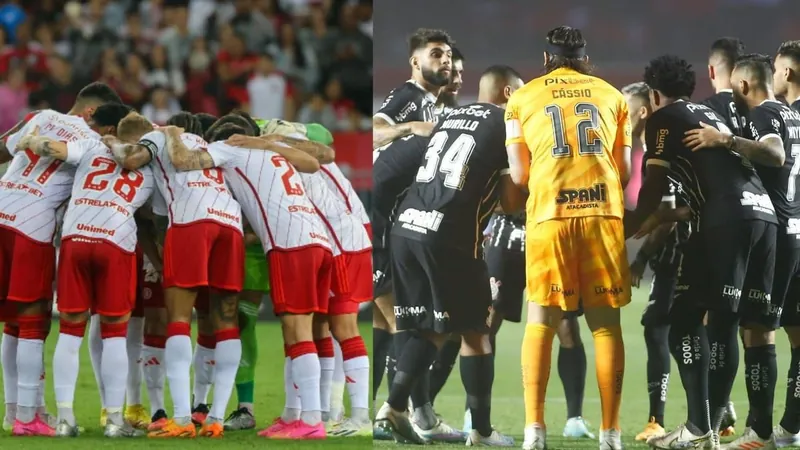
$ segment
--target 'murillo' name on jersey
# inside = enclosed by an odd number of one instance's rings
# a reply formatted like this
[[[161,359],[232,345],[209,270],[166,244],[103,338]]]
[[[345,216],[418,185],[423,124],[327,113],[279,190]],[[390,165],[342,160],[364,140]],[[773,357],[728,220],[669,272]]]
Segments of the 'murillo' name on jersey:
[[[433,131],[423,161],[401,206],[391,234],[433,244],[453,247],[473,254],[475,258],[480,258],[482,232],[498,202],[500,176],[509,169],[505,145],[505,131],[502,109],[492,104],[477,103],[455,109],[442,119]]]
[[[798,172],[800,172],[800,113],[777,101],[768,100],[751,110],[747,137],[753,140],[758,141],[773,137],[778,137],[782,140],[785,152],[785,161],[782,167],[766,167],[756,164],[755,166],[774,205],[777,217],[781,227],[785,227],[788,233],[800,236],[800,192],[798,192]]]
[[[436,123],[437,117],[434,111],[437,97],[424,89],[420,84],[413,80],[408,80],[401,86],[391,91],[374,117],[384,119],[391,125],[416,121],[432,122]]]
[[[697,128],[700,122],[716,127],[725,133],[730,131],[720,116],[707,106],[679,100],[654,112],[647,122],[645,135],[646,145],[648,149],[647,165],[656,164],[670,169],[670,176],[680,184],[692,213],[692,230],[699,232],[709,228],[728,225],[735,221],[757,219],[777,223],[772,202],[750,161],[725,148],[705,149],[694,152],[683,145],[682,140],[686,131]]]
[[[385,249],[387,236],[397,208],[414,180],[422,162],[428,146],[428,138],[412,135],[396,140],[381,149],[375,149],[373,159],[373,183],[371,215],[371,221],[374,239],[373,247]]]
[[[733,134],[741,137],[745,136],[746,120],[738,111],[733,100],[733,95],[732,90],[727,89],[716,93],[700,103],[701,104],[707,106],[716,112],[724,121]]]

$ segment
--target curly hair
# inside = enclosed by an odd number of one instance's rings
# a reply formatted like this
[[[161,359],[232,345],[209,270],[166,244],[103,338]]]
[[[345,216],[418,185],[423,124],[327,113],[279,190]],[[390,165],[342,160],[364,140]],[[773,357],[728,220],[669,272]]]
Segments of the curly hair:
[[[410,56],[414,54],[416,51],[425,47],[430,43],[446,44],[452,47],[456,43],[445,30],[435,29],[419,28],[408,39]]]
[[[664,95],[670,98],[692,97],[696,84],[696,75],[691,65],[685,60],[673,55],[664,55],[650,61],[645,70],[643,81],[652,89],[660,91]]]

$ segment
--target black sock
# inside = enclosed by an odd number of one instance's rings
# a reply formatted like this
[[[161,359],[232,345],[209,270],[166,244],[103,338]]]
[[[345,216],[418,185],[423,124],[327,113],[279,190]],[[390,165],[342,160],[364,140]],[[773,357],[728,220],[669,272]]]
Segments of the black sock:
[[[709,312],[707,329],[710,352],[709,369],[709,379],[714,380],[709,389],[709,401],[713,428],[719,430],[730,396],[739,366],[739,345],[738,318],[732,313]]]
[[[745,361],[746,371],[749,375],[746,386],[751,408],[750,414],[751,428],[761,439],[769,439],[772,433],[773,421],[774,392],[777,381],[777,365],[775,344],[762,346],[745,349]]]
[[[791,361],[788,376],[789,381],[786,394],[785,409],[780,425],[786,430],[794,434],[800,432],[800,347],[791,349]]]
[[[676,321],[670,328],[669,337],[670,350],[677,364],[686,395],[688,414],[687,426],[693,434],[705,435],[710,429],[710,420],[708,396],[709,388],[708,368],[709,362],[709,347],[705,328],[701,322],[693,326],[685,323],[679,325]]]
[[[582,406],[584,398],[585,384],[587,365],[585,350],[582,344],[571,348],[560,347],[558,353],[558,359],[557,363],[559,376],[563,385],[567,406],[567,418],[582,416]]]
[[[392,335],[386,330],[378,328],[373,328],[373,363],[372,367],[373,389],[373,401],[376,399],[378,390],[382,382],[383,376],[387,366],[388,354],[390,350],[392,342]]]
[[[421,374],[416,383],[412,388],[410,395],[411,400],[415,409],[421,407],[426,404],[431,404],[432,407],[430,395],[430,366],[433,362],[436,356],[434,354],[434,357],[426,368],[423,374]]]
[[[430,386],[429,397],[432,404],[436,397],[446,383],[453,369],[461,347],[461,341],[446,340],[443,345],[439,350],[436,359],[430,370]]]
[[[409,334],[407,341],[403,347],[402,353],[397,360],[397,367],[388,400],[389,405],[396,411],[404,411],[408,409],[408,399],[417,381],[425,375],[436,356],[437,348],[432,342],[419,336],[406,332],[396,334]]]
[[[388,383],[387,387],[389,392],[391,392],[392,386],[397,369],[397,362],[402,352],[405,345],[411,336],[411,332],[398,332],[393,335],[392,344],[389,350],[387,364],[387,377]]]
[[[460,361],[460,372],[463,385],[467,395],[467,403],[471,413],[472,423],[472,428],[478,431],[482,436],[487,437],[492,434],[491,419],[491,397],[494,378],[494,363],[492,355],[481,355],[479,356],[461,356]]]
[[[669,333],[669,325],[644,326],[644,336],[647,352],[647,386],[649,398],[649,414],[659,425],[664,426],[664,415],[671,365],[668,337]]]

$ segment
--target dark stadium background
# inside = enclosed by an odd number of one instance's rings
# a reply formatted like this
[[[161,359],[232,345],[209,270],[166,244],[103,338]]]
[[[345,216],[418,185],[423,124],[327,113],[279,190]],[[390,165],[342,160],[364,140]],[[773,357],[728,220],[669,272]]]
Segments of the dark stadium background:
[[[545,33],[557,25],[568,25],[582,29],[588,42],[587,51],[598,75],[620,88],[629,83],[640,81],[647,60],[667,52],[681,56],[694,64],[698,77],[695,98],[702,99],[713,93],[707,75],[707,53],[712,41],[723,36],[737,36],[745,42],[749,51],[773,55],[782,41],[800,38],[800,0],[565,0],[550,2],[523,0],[405,0],[394,2],[381,2],[375,13],[375,21],[379,24],[374,35],[376,60],[373,110],[377,110],[387,93],[409,77],[407,38],[417,27],[441,28],[448,31],[465,57],[464,86],[459,96],[459,102],[465,104],[476,100],[479,76],[484,69],[493,64],[505,64],[515,68],[528,80],[541,74]],[[640,179],[638,169],[627,191],[629,202],[638,190]],[[641,161],[641,151],[637,149],[634,155],[635,168]]]
[[[321,123],[334,132],[337,162],[367,203],[371,181],[372,1],[357,0],[34,0],[0,0],[0,134],[9,129],[29,111],[48,107],[66,113],[80,88],[91,81],[100,80],[112,85],[126,101],[155,123],[163,123],[171,114],[183,110],[220,115],[239,107],[263,118],[281,117],[291,120]],[[236,54],[236,36],[240,37],[245,51]],[[264,317],[273,317],[266,308]]]

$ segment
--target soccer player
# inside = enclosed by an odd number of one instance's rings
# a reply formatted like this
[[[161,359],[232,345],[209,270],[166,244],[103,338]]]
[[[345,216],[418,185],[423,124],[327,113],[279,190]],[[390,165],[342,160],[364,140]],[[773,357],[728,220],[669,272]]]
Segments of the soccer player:
[[[665,435],[664,424],[665,407],[670,374],[670,357],[668,341],[669,326],[668,315],[674,291],[680,254],[679,244],[687,239],[690,231],[688,223],[682,222],[676,225],[664,224],[652,233],[648,235],[630,266],[632,285],[638,288],[648,266],[652,269],[654,274],[650,289],[649,301],[642,314],[641,323],[644,328],[644,337],[647,353],[647,386],[649,401],[649,420],[643,431],[636,435],[636,441],[645,441],[652,436]],[[646,121],[650,113],[649,87],[644,83],[639,82],[623,87],[622,92],[626,99],[630,116],[633,139],[644,147],[644,134]],[[669,191],[662,198],[659,208],[674,209],[677,205],[686,206],[679,194],[680,187],[670,180]]]
[[[506,115],[507,143],[512,178],[518,186],[526,186],[530,194],[527,209],[526,243],[528,318],[522,349],[522,362],[526,417],[524,449],[543,449],[546,445],[544,406],[553,337],[564,311],[576,311],[581,303],[594,339],[598,382],[601,401],[600,449],[622,449],[619,414],[624,364],[624,350],[619,309],[630,302],[630,282],[623,231],[623,189],[629,178],[631,134],[627,105],[621,93],[606,82],[592,75],[585,51],[586,43],[580,30],[563,26],[549,31],[544,58],[546,75],[531,81],[510,99]]]
[[[788,336],[791,347],[791,362],[789,366],[788,379],[784,413],[779,425],[775,427],[773,437],[777,446],[781,447],[794,446],[800,446],[800,393],[797,388],[800,384],[800,287],[794,279],[790,284],[784,303],[781,318],[781,325]],[[773,88],[776,96],[783,97],[795,112],[800,113],[800,41],[788,41],[781,44],[777,52]],[[796,165],[798,160],[794,159]]]
[[[219,167],[223,168],[228,184],[240,202],[249,222],[257,231],[270,263],[270,273],[274,310],[281,318],[284,329],[284,339],[291,362],[291,376],[298,388],[302,404],[300,416],[279,429],[268,428],[259,434],[265,437],[295,439],[321,439],[327,436],[321,418],[320,391],[320,364],[312,334],[311,314],[327,312],[332,264],[331,245],[322,221],[308,198],[295,168],[309,173],[319,169],[318,161],[305,153],[290,147],[276,144],[271,147],[279,152],[235,148],[221,141],[235,134],[252,135],[254,131],[247,120],[239,115],[229,115],[219,120],[209,131],[213,142],[208,148],[208,152],[192,152],[170,135],[168,144],[170,159],[178,170],[204,170]],[[301,146],[296,140],[280,137],[280,141]],[[317,280],[309,284],[307,280]]]
[[[441,119],[445,115],[453,109],[458,107],[458,94],[463,84],[464,58],[463,54],[456,47],[452,47],[452,63],[451,76],[448,84],[440,88],[434,109],[434,114]]]
[[[72,407],[80,364],[78,356],[91,309],[99,314],[103,349],[101,361],[104,401],[109,418],[103,434],[108,437],[133,437],[143,435],[124,421],[123,415],[128,369],[126,338],[129,317],[136,301],[137,267],[136,259],[137,230],[134,214],[150,196],[153,190],[153,179],[150,170],[126,171],[112,159],[110,149],[101,142],[97,134],[84,136],[68,143],[38,135],[39,128],[19,141],[18,147],[27,147],[37,155],[50,157],[76,167],[75,180],[64,220],[58,270],[58,308],[61,315],[60,333],[54,356],[54,382],[59,413],[56,437],[77,437],[78,429]],[[152,129],[152,124],[139,114],[131,113],[118,122],[117,135],[124,141],[134,142]]]
[[[710,50],[708,62],[708,75],[715,93],[701,103],[715,111],[725,122],[731,132],[738,136],[742,136],[745,131],[745,119],[742,115],[743,111],[738,110],[733,98],[731,78],[732,71],[737,60],[745,52],[745,45],[740,39],[733,37],[722,37],[713,42]],[[731,422],[729,426],[734,426]],[[736,351],[738,356],[738,348]]]
[[[652,60],[645,70],[644,80],[650,88],[652,114],[646,121],[645,140],[648,150],[646,157],[646,175],[640,192],[636,211],[626,217],[626,234],[634,234],[646,217],[650,216],[640,236],[665,217],[691,221],[692,234],[684,246],[678,273],[677,286],[670,315],[669,347],[676,361],[687,398],[688,420],[665,436],[649,438],[648,443],[653,448],[666,449],[708,445],[717,449],[720,440],[716,427],[712,427],[709,405],[717,421],[723,415],[735,374],[718,373],[713,383],[709,383],[709,367],[712,353],[708,341],[722,342],[730,346],[738,345],[738,325],[757,328],[772,287],[777,226],[773,204],[750,162],[780,168],[784,159],[783,148],[774,141],[757,143],[733,137],[721,116],[706,106],[688,102],[695,86],[695,73],[685,60],[667,55]],[[704,130],[714,126],[725,134],[727,142],[702,151],[692,152],[682,140],[685,132],[697,129],[699,122]],[[675,179],[684,191],[689,206],[676,210],[657,210],[669,183],[668,177]],[[715,364],[726,364],[725,355],[716,353]],[[708,327],[702,324],[708,312]]]
[[[482,232],[499,200],[509,212],[522,206],[522,195],[506,175],[507,159],[503,151],[502,107],[508,100],[508,96],[523,84],[521,78],[510,66],[493,66],[486,70],[480,80],[479,102],[452,110],[437,126],[413,182],[400,206],[391,237],[392,269],[394,275],[395,311],[398,334],[408,336],[397,361],[397,370],[388,399],[377,414],[376,420],[388,424],[397,438],[419,443],[431,441],[429,427],[437,421],[429,404],[415,402],[416,416],[412,422],[407,415],[408,398],[414,384],[426,374],[447,334],[457,333],[462,336],[461,376],[468,398],[473,428],[467,438],[466,445],[513,446],[513,439],[493,430],[490,422],[491,392],[494,370],[487,321],[492,299],[487,270],[481,254]]]
[[[732,76],[734,100],[749,112],[748,137],[742,139],[746,145],[760,147],[766,153],[773,154],[781,150],[784,155],[782,167],[770,167],[753,162],[774,205],[779,225],[777,234],[774,277],[770,298],[751,288],[748,297],[759,301],[759,318],[743,320],[746,373],[750,379],[746,384],[750,406],[747,427],[741,436],[724,448],[739,450],[774,446],[772,413],[774,404],[774,391],[777,380],[777,364],[774,341],[782,310],[789,287],[800,273],[800,197],[795,196],[798,190],[796,170],[798,151],[800,147],[800,113],[777,101],[772,90],[773,77],[772,60],[767,55],[743,55],[736,63]],[[694,150],[720,147],[730,138],[715,128],[706,127],[687,132],[686,143]],[[779,427],[775,431],[783,439],[792,438],[793,434]]]
[[[14,433],[18,435],[52,435],[54,431],[37,413],[43,368],[43,344],[49,328],[50,304],[53,295],[52,284],[55,273],[55,250],[53,243],[56,210],[70,194],[75,169],[49,157],[43,157],[30,151],[16,152],[16,143],[33,128],[39,126],[41,135],[67,140],[93,135],[92,127],[101,132],[108,132],[117,124],[91,121],[91,115],[98,107],[107,103],[121,103],[118,95],[104,83],[92,83],[81,90],[69,114],[60,114],[50,110],[40,112],[19,131],[0,144],[0,161],[14,158],[0,184],[0,246],[3,250],[0,260],[0,300],[5,303],[0,321],[17,325],[18,337],[14,353],[10,347],[14,339],[3,345],[3,367],[6,392],[13,394],[6,397],[6,416],[14,415]],[[9,364],[12,354],[16,364]]]

